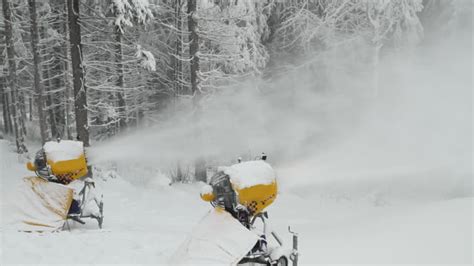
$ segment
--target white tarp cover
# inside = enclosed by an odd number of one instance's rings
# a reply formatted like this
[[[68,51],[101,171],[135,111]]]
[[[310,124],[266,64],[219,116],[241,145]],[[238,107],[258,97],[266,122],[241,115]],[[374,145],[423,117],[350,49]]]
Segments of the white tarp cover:
[[[169,261],[171,265],[236,265],[252,248],[258,240],[258,236],[254,233],[250,231],[241,224],[227,212],[221,209],[213,209],[205,216],[193,230],[190,236],[184,241],[173,255]]]
[[[47,181],[41,178],[34,176],[36,177],[28,177],[24,178],[25,188],[24,186],[21,202],[21,222],[20,230],[27,231],[55,231],[61,229],[66,220],[67,214],[71,204],[73,196],[73,190],[70,188],[60,184]]]

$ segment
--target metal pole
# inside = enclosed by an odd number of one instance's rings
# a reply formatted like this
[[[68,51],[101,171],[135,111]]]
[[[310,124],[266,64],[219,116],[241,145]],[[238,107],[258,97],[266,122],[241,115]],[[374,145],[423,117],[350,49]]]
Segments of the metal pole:
[[[297,266],[298,264],[298,234],[295,232],[291,231],[290,227],[288,227],[288,231],[293,235],[293,243],[292,258],[293,266]]]
[[[293,250],[295,253],[294,259],[293,262],[293,266],[297,266],[298,264],[298,251],[297,253],[298,247],[298,236],[295,232],[295,234],[293,234]]]

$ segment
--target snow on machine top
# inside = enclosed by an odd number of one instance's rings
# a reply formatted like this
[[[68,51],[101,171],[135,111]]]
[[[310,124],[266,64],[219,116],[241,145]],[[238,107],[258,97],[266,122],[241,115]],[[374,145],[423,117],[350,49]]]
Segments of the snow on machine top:
[[[211,178],[209,186],[205,188],[201,191],[201,198],[205,201],[211,202],[212,206],[221,206],[232,213],[238,204],[245,206],[248,211],[248,215],[253,216],[263,211],[268,206],[272,204],[277,195],[277,183],[275,171],[269,164],[262,160],[242,162],[226,167],[219,167],[217,173]]]
[[[83,155],[84,150],[83,146],[83,142],[79,141],[67,140],[61,140],[59,141],[49,141],[44,144],[44,152],[46,153],[48,160],[51,160],[52,162],[65,161],[70,160],[77,159]]]
[[[266,185],[274,183],[276,179],[276,175],[274,170],[269,164],[262,160],[258,160],[254,161],[249,161],[243,162],[227,167],[221,167],[222,171],[229,176],[233,185],[240,189],[251,187],[257,185]]]

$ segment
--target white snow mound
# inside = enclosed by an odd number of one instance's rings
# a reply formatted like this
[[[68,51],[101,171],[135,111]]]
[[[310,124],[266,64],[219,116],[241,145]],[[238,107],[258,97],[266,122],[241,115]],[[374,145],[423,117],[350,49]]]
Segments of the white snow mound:
[[[61,140],[60,142],[54,141],[49,141],[44,144],[44,150],[48,159],[54,162],[61,161],[76,159],[80,157],[84,151],[83,147],[83,143],[79,141],[65,140]]]
[[[225,174],[229,175],[232,183],[236,186],[241,189],[257,185],[272,184],[276,179],[276,175],[274,170],[269,164],[262,160],[256,161],[250,161],[239,163],[223,169]]]

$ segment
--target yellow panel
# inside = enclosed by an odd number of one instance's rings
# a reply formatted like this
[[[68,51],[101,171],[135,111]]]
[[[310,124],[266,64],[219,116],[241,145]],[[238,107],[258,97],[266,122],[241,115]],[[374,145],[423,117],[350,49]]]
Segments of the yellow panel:
[[[48,160],[48,164],[51,166],[51,170],[54,175],[58,176],[62,175],[66,175],[70,178],[73,179],[77,179],[82,177],[86,175],[88,171],[87,168],[87,164],[83,153],[79,158],[70,160],[53,162],[53,161]]]
[[[239,197],[239,203],[247,207],[252,215],[258,214],[262,211],[268,206],[272,204],[276,197],[277,193],[277,185],[275,180],[272,184],[262,184],[249,187],[242,189],[235,189],[238,193]]]
[[[37,169],[35,165],[31,162],[28,162],[27,165],[26,164],[28,170],[33,171],[37,171]]]
[[[202,200],[209,202],[214,200],[215,198],[214,194],[212,192],[203,194],[200,195]]]

